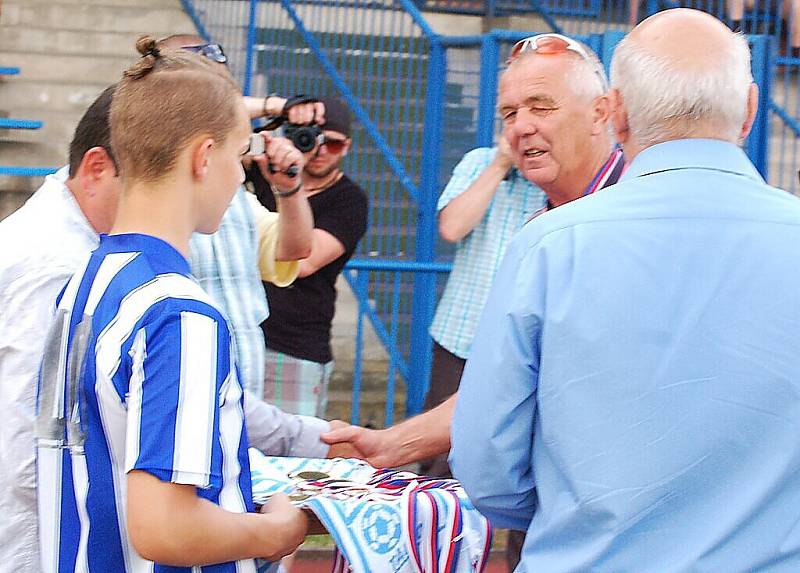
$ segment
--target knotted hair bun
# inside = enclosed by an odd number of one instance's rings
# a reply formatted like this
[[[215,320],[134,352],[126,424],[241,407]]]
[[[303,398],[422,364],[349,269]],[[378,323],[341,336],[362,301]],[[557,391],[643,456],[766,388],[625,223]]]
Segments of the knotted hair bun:
[[[136,50],[143,56],[140,60],[124,72],[124,76],[135,80],[143,77],[153,70],[157,60],[161,57],[161,51],[157,46],[157,42],[153,37],[145,35],[140,37],[136,43]]]
[[[157,58],[161,55],[160,49],[157,46],[157,41],[151,36],[144,35],[139,38],[136,43],[136,49],[143,57],[150,56]]]

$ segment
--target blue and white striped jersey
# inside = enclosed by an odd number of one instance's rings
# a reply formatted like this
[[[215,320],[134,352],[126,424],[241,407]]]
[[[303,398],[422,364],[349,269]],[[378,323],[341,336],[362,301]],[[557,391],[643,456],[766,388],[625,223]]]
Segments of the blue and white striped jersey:
[[[256,572],[253,560],[194,568],[169,567],[148,562],[136,553],[126,532],[126,473],[141,469],[165,481],[196,486],[199,495],[232,512],[253,511],[247,443],[243,419],[243,394],[236,372],[229,328],[225,318],[190,274],[187,261],[169,244],[148,235],[129,234],[103,237],[85,267],[71,279],[60,298],[55,322],[49,334],[40,376],[37,427],[40,542],[44,573],[172,571]]]

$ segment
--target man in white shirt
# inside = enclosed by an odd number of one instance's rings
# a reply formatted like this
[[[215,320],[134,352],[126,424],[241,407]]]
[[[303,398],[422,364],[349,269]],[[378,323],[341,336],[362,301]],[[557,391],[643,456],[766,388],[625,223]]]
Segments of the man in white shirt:
[[[108,112],[113,94],[113,85],[102,93],[81,119],[70,147],[69,165],[50,176],[25,205],[0,223],[0,301],[0,420],[0,533],[0,573],[36,573],[40,570],[37,543],[35,448],[33,430],[37,378],[46,332],[51,320],[57,296],[75,270],[81,266],[98,243],[100,233],[107,233],[114,221],[121,185],[109,140]],[[327,422],[314,418],[289,415],[251,396],[246,402],[246,421],[251,445],[274,455],[325,457],[329,447],[319,441],[319,433],[330,429]]]

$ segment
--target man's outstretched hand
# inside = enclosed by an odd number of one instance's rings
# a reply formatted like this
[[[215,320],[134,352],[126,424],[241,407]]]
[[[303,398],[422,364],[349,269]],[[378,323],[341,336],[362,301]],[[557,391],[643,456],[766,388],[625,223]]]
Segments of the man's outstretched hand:
[[[321,434],[322,441],[331,445],[328,457],[348,457],[362,459],[366,461],[376,468],[391,467],[397,465],[395,456],[387,439],[387,430],[374,430],[358,426],[350,425],[340,421],[332,421],[331,426],[331,431]]]

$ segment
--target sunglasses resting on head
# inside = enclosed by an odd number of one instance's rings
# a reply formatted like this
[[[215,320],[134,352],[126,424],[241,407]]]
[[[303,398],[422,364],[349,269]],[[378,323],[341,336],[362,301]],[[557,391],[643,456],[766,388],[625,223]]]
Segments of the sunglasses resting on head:
[[[184,46],[180,49],[187,51],[200,54],[213,61],[218,63],[225,64],[227,63],[227,57],[219,44],[213,43],[204,44],[189,46]]]
[[[546,33],[528,37],[519,41],[512,47],[506,64],[510,64],[526,51],[532,51],[537,54],[544,55],[561,54],[571,51],[577,54],[590,65],[601,83],[605,92],[608,88],[608,80],[597,59],[591,56],[580,43],[568,37],[554,33]]]

